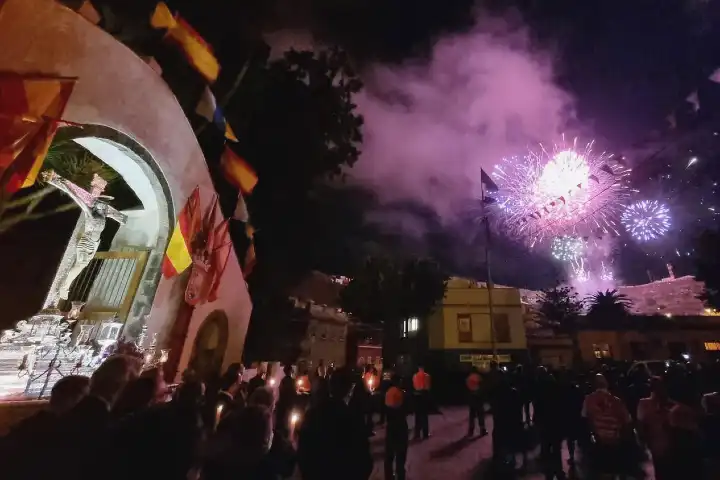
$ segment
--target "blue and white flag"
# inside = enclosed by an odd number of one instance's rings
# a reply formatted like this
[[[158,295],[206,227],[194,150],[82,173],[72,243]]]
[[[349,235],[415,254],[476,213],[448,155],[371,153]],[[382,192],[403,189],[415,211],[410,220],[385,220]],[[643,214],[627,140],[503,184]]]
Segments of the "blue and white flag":
[[[222,110],[218,107],[217,102],[212,92],[208,86],[206,86],[196,107],[195,112],[209,122],[214,124],[217,128],[224,132],[225,138],[236,143],[238,140],[224,116]]]

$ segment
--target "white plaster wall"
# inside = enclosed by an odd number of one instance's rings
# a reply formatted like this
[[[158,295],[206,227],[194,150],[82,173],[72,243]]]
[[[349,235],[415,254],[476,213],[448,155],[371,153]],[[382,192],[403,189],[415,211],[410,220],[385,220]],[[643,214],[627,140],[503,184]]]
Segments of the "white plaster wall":
[[[19,72],[38,72],[78,77],[78,82],[64,116],[66,120],[78,123],[100,124],[117,130],[131,137],[149,151],[161,169],[169,186],[175,211],[179,211],[192,189],[199,184],[206,204],[212,193],[212,185],[202,153],[182,109],[163,80],[135,54],[106,33],[52,0],[6,0],[0,11],[0,70]],[[213,309],[224,309],[229,319],[230,340],[225,364],[238,360],[241,354],[251,309],[249,297],[234,251],[229,260],[218,301],[195,310],[187,342],[191,344],[202,320]],[[166,330],[175,318],[182,299],[178,280],[163,280],[159,284],[152,310],[152,330]],[[186,351],[182,362],[188,360]]]
[[[113,239],[111,250],[116,250],[123,246],[145,247],[152,248],[155,244],[157,240],[159,224],[158,223],[158,212],[155,210],[141,209],[143,210],[127,210],[122,212],[127,216],[127,220],[125,224],[121,226]]]

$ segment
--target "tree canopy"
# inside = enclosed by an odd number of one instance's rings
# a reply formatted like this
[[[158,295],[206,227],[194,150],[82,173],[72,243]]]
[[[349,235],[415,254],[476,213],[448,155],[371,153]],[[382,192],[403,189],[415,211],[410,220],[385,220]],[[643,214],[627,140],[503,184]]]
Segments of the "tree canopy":
[[[240,141],[238,150],[256,170],[260,181],[248,203],[252,222],[257,231],[256,244],[260,270],[265,260],[272,257],[272,262],[296,277],[318,267],[316,258],[324,253],[318,246],[319,228],[326,231],[331,225],[317,225],[325,220],[317,213],[327,209],[328,180],[341,175],[343,169],[350,167],[357,161],[362,135],[362,117],[356,113],[352,97],[362,86],[343,51],[330,50],[318,53],[290,51],[281,59],[271,62],[239,91],[228,106],[228,113]]]
[[[340,294],[342,308],[350,314],[352,319],[365,323],[380,325],[383,331],[383,349],[384,361],[388,364],[394,363],[397,352],[401,321],[415,316],[423,321],[435,310],[444,296],[448,278],[434,261],[425,259],[412,259],[402,263],[397,263],[387,258],[379,257],[370,257]]]
[[[583,301],[578,298],[578,295],[574,288],[569,286],[557,286],[550,289],[543,290],[539,295],[536,309],[538,316],[542,323],[558,332],[565,333],[570,333],[576,330],[578,320],[583,310]]]
[[[589,307],[586,315],[588,320],[592,322],[601,322],[607,324],[622,325],[630,315],[630,308],[632,303],[626,295],[620,293],[615,289],[612,290],[600,291],[587,297],[584,302]]]
[[[447,278],[434,261],[423,259],[415,259],[402,263],[397,263],[387,258],[379,257],[372,257],[367,259],[362,268],[342,291],[340,296],[343,309],[351,314],[353,318],[361,322],[373,324],[383,324],[396,323],[411,317],[424,318],[431,314],[445,295]]]

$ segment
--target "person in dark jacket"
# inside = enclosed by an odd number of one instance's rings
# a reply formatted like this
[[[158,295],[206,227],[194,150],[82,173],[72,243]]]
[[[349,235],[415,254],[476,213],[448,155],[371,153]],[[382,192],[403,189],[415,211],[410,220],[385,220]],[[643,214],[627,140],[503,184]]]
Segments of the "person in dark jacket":
[[[473,436],[476,422],[477,422],[482,437],[488,434],[485,422],[485,399],[484,395],[481,375],[477,368],[473,366],[472,370],[466,379],[466,385],[468,393],[469,420],[467,437]]]
[[[275,429],[286,434],[290,432],[290,415],[296,403],[297,389],[295,380],[293,376],[293,370],[291,365],[287,365],[283,367],[284,376],[280,383],[278,389],[278,399],[275,411]]]
[[[575,452],[583,432],[584,420],[582,416],[582,409],[584,401],[584,395],[580,388],[568,372],[561,372],[558,377],[559,396],[557,401],[560,403],[559,408],[560,415],[558,428],[566,442],[569,454],[568,464],[575,465]]]
[[[52,475],[46,478],[71,478],[75,480],[95,479],[104,466],[105,456],[101,454],[104,444],[101,440],[107,432],[112,418],[111,411],[117,399],[129,381],[137,377],[139,365],[135,359],[121,355],[109,357],[91,376],[89,394],[62,418],[55,433],[56,446],[45,459],[45,463],[53,466]],[[84,452],[85,462],[71,462],[66,459],[71,458],[79,451]]]
[[[524,427],[522,408],[522,400],[518,392],[512,385],[510,378],[503,372],[499,370],[495,374],[493,380],[493,388],[490,398],[494,425],[492,433],[493,457],[496,468],[503,472],[509,469],[515,469],[515,453],[519,452],[525,454],[526,437]]]
[[[203,387],[200,382],[195,381],[182,384],[172,402],[157,404],[126,415],[110,426],[105,444],[108,450],[114,452],[120,458],[132,459],[132,461],[118,462],[111,468],[103,472],[103,480],[125,480],[131,478],[135,480],[176,479],[186,479],[189,471],[199,464],[198,449],[202,436],[201,405],[200,400],[203,394]]]
[[[565,475],[562,464],[561,447],[564,434],[562,427],[564,423],[563,412],[562,392],[555,378],[542,367],[538,372],[536,396],[534,404],[535,408],[535,424],[538,430],[541,447],[541,459],[546,480],[564,479]]]
[[[37,413],[23,420],[13,428],[4,438],[0,439],[0,457],[2,461],[2,477],[11,480],[42,478],[48,465],[43,462],[35,462],[31,460],[35,452],[53,449],[52,441],[54,437],[54,432],[63,416],[74,407],[88,394],[90,381],[88,377],[72,375],[60,379],[52,389],[48,408]]]
[[[390,379],[391,384],[387,390],[384,397],[384,402],[387,419],[387,425],[385,441],[385,453],[384,464],[385,480],[405,480],[406,476],[405,464],[406,464],[408,445],[408,432],[407,413],[405,401],[405,393],[399,386],[399,378],[395,376]]]
[[[366,429],[361,417],[352,412],[345,402],[353,386],[351,374],[346,369],[342,368],[335,371],[330,380],[330,397],[320,404],[312,407],[306,415],[300,430],[298,445],[298,462],[303,480],[367,480],[372,472],[373,463]]]
[[[271,412],[263,406],[257,405],[251,405],[228,418],[226,428],[212,439],[208,448],[207,459],[204,465],[202,478],[206,480],[232,480],[242,478],[257,480],[276,480],[280,475],[270,454],[273,443],[272,420]]]

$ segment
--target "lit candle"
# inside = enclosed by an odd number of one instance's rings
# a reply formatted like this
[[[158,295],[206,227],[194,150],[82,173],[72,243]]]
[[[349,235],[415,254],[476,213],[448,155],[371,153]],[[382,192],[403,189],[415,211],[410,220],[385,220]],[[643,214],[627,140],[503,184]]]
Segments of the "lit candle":
[[[224,406],[223,404],[219,404],[216,409],[216,413],[215,426],[216,429],[219,424],[219,422],[221,418]]]
[[[290,437],[291,439],[294,435],[295,429],[297,424],[300,419],[300,415],[297,411],[293,411],[291,414],[290,421]]]

